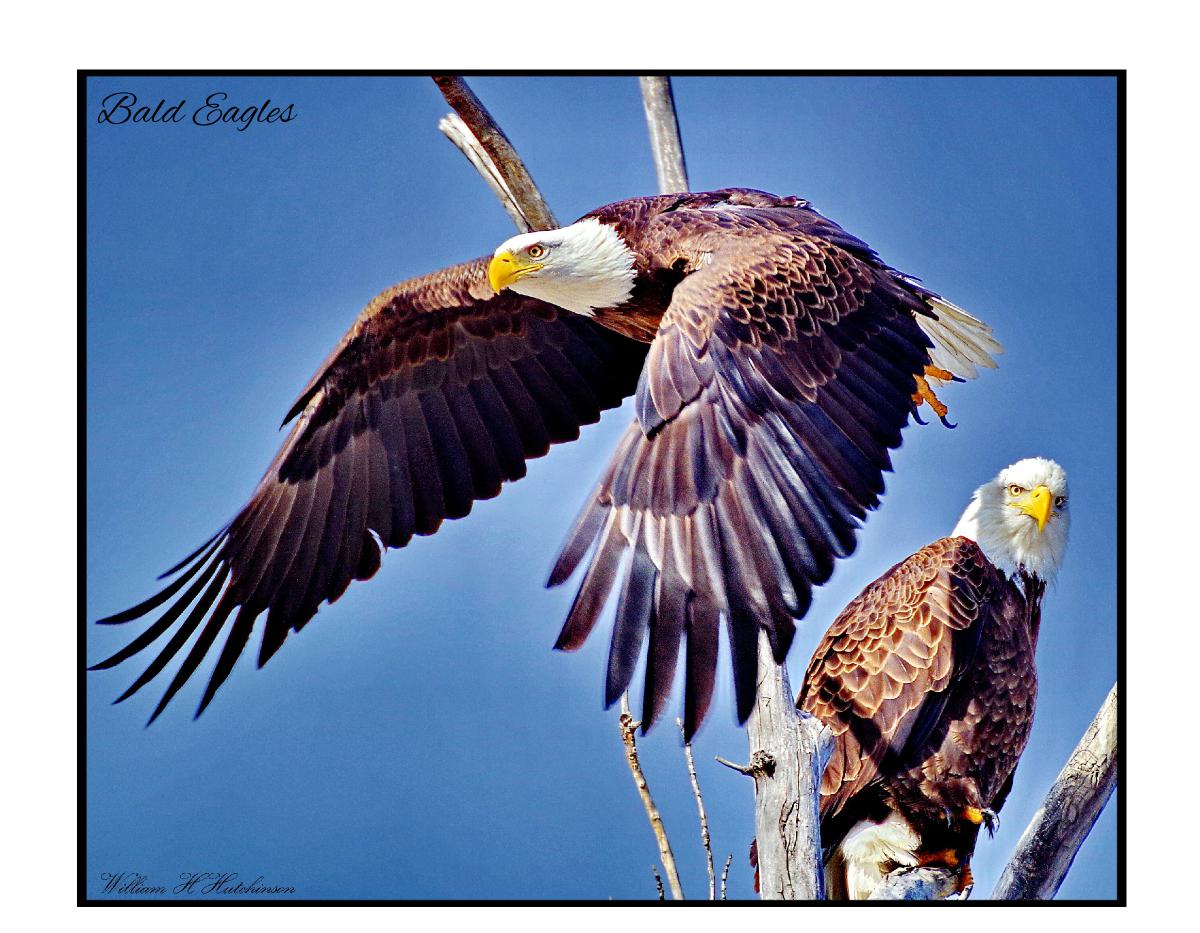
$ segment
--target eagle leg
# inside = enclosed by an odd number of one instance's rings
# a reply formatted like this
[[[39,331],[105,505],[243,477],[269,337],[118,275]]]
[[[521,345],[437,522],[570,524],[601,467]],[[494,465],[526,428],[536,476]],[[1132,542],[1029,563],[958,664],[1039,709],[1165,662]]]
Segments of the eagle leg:
[[[953,381],[957,378],[947,371],[927,366],[924,375],[914,375],[917,390],[912,396],[913,405],[918,408],[924,403],[928,403],[945,427],[953,429],[957,426],[947,420],[948,407],[939,400],[927,381],[926,376],[936,380]]]
[[[966,898],[974,885],[974,879],[972,870],[969,863],[963,864],[959,877],[956,892]]]

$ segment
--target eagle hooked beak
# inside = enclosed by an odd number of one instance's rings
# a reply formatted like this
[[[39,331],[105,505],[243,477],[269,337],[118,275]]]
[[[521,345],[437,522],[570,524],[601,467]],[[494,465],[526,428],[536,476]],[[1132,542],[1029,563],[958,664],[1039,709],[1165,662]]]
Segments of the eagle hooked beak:
[[[488,274],[489,282],[493,290],[498,294],[504,289],[511,286],[514,282],[528,274],[543,268],[544,264],[521,259],[515,256],[509,251],[505,250],[493,257],[489,265]]]
[[[1039,534],[1043,531],[1051,511],[1053,498],[1047,486],[1039,485],[1031,491],[1025,499],[1017,505],[1022,512],[1034,518],[1037,523]]]

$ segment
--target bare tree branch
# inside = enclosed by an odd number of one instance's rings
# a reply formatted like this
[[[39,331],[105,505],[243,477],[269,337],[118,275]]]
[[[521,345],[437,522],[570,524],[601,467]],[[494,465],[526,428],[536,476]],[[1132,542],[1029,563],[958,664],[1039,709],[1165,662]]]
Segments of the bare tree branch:
[[[706,854],[709,880],[709,900],[716,900],[716,880],[710,833],[706,814],[690,742],[685,741],[683,747],[694,797],[696,801],[701,832],[702,843]],[[677,724],[681,733],[685,736],[683,719],[677,719]]]
[[[1117,730],[1118,714],[1118,687],[1114,685],[1018,843],[992,894],[994,900],[1051,900],[1064,880],[1079,849],[1111,795],[1116,785],[1118,760]]]
[[[687,192],[689,187],[670,79],[665,76],[641,76],[639,80],[656,169],[660,193]]]
[[[556,229],[559,225],[524,164],[503,132],[487,110],[461,77],[436,75],[432,78],[450,105],[490,160],[491,166],[503,181],[505,188],[522,216],[525,230]],[[490,177],[490,170],[481,172],[486,180]],[[495,186],[489,181],[495,192]]]
[[[833,747],[833,734],[814,717],[797,712],[785,667],[775,661],[766,631],[760,631],[756,704],[746,726],[753,760],[770,761],[770,766],[754,769],[756,796],[755,823],[761,896],[765,899],[818,900],[825,897],[820,843],[819,792],[821,778]]]
[[[467,126],[457,114],[451,113],[442,118],[438,124],[438,128],[470,161],[500,201],[502,205],[520,232],[530,232],[531,227],[522,210],[515,200],[502,175],[491,158]]]
[[[656,839],[668,884],[675,900],[685,899],[673,854],[660,813],[650,793],[645,776],[640,764],[636,744],[635,733],[640,724],[634,720],[629,711],[627,696],[623,696],[620,720],[620,728],[626,752],[626,759]]]
[[[933,900],[942,899],[956,892],[958,880],[954,873],[946,868],[931,867],[902,868],[892,872],[870,895],[870,900]]]
[[[721,878],[721,900],[727,900],[727,884],[730,867],[734,855],[731,852],[727,857],[723,870]]]

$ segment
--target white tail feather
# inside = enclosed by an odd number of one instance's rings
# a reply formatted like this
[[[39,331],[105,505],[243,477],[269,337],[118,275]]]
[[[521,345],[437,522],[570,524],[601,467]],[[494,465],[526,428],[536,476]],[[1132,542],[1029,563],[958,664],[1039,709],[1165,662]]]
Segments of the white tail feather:
[[[992,335],[991,327],[960,308],[940,298],[930,296],[927,300],[938,320],[918,314],[917,320],[921,328],[931,339],[934,345],[930,352],[931,363],[934,367],[947,370],[964,379],[974,379],[977,375],[977,366],[993,369],[998,366],[992,355],[1003,353],[1003,347]]]

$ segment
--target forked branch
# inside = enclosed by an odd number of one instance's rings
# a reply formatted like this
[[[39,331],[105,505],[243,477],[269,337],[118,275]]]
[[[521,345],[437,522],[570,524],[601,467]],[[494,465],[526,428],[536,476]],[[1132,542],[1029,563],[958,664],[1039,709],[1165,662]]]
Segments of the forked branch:
[[[432,78],[460,120],[461,126],[445,119],[438,126],[467,156],[487,182],[522,231],[556,229],[559,225],[523,162],[503,132],[482,103],[461,77],[436,75]]]

